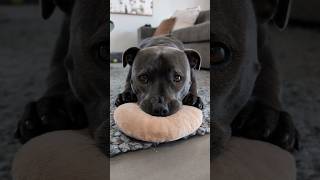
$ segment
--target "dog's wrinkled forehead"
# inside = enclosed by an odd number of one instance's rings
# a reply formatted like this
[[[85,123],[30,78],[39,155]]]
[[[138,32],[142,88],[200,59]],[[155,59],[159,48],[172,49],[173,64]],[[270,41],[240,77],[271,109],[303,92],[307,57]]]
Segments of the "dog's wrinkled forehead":
[[[104,0],[76,0],[73,9],[72,17],[72,21],[73,27],[86,32],[91,33],[95,31],[100,27],[104,25],[106,27],[108,22],[109,24],[109,20],[107,17],[107,13],[108,3]]]
[[[177,55],[181,56],[185,54],[184,53],[182,50],[175,47],[159,45],[155,46],[153,46],[144,48],[139,52],[142,54],[147,54],[164,55]]]
[[[232,41],[237,45],[241,45],[245,39],[247,33],[247,29],[252,28],[250,27],[255,27],[254,9],[251,0],[243,0],[239,1],[229,0],[213,0],[211,3],[211,10],[210,14],[211,24],[210,30],[211,34],[211,39],[214,40],[218,35],[220,39],[221,38],[225,38]]]
[[[163,65],[174,67],[180,67],[187,63],[188,63],[187,57],[183,51],[179,49],[174,47],[162,46],[151,46],[153,47],[148,47],[141,50],[138,53],[134,63],[135,66],[159,66],[159,67]]]
[[[143,48],[155,46],[161,46],[170,47],[182,50],[184,49],[184,46],[182,42],[177,39],[173,37],[165,36],[158,36],[160,37],[156,37],[148,38],[142,41],[139,45],[140,48]]]

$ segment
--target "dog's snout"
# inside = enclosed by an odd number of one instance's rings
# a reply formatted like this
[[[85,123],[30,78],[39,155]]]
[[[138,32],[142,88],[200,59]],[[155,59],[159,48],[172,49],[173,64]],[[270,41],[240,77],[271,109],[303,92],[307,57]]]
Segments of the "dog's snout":
[[[155,104],[160,103],[160,104],[164,103],[164,97],[160,96],[155,96],[157,97],[152,97],[150,100],[152,104]]]
[[[159,116],[168,116],[169,112],[169,108],[168,106],[165,102],[165,100],[163,96],[155,96],[150,99],[152,106],[152,115]]]
[[[157,116],[161,116],[163,117],[168,115],[169,113],[168,105],[164,104],[156,103],[158,104],[154,104],[153,107],[153,115]]]

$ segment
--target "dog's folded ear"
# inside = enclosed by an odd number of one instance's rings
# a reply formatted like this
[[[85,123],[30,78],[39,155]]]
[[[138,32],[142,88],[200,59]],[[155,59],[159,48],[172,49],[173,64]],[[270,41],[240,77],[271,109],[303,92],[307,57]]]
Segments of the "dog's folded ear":
[[[278,6],[277,11],[273,19],[274,23],[281,29],[285,29],[288,23],[290,17],[291,9],[291,0],[280,0]]]
[[[137,54],[140,50],[140,49],[136,47],[132,47],[128,49],[124,52],[122,57],[123,67],[127,67],[126,66],[128,63],[131,67],[132,65],[134,60]]]
[[[201,57],[200,53],[192,49],[185,49],[184,51],[187,56],[191,68],[199,70],[201,67]]]
[[[60,8],[62,11],[68,15],[70,15],[74,4],[74,0],[40,0],[41,9],[42,13],[42,17],[45,19],[47,19],[52,15],[54,11],[56,6]]]
[[[291,7],[291,0],[253,0],[253,2],[257,17],[259,22],[262,23],[272,22],[282,30],[285,29],[288,23],[290,15]]]

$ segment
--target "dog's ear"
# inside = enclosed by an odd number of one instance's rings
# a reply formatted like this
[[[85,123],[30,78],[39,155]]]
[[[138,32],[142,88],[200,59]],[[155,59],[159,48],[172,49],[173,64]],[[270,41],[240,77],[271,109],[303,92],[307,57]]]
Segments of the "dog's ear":
[[[53,13],[55,8],[55,3],[54,5],[53,0],[40,0],[41,12],[42,16],[44,19],[48,19],[52,14]]]
[[[54,11],[56,6],[60,8],[62,11],[68,15],[70,15],[74,4],[74,0],[40,0],[41,9],[42,13],[42,17],[45,19],[47,19],[52,15]]]
[[[132,47],[128,49],[124,52],[122,57],[123,67],[127,67],[126,66],[128,63],[131,67],[132,65],[134,60],[137,54],[140,50],[140,49],[136,47]]]
[[[281,29],[285,29],[289,21],[291,12],[291,8],[292,0],[279,0],[279,5],[278,3],[277,11],[273,19],[274,23]]]
[[[187,57],[189,61],[190,67],[194,69],[200,70],[201,64],[201,57],[200,53],[192,49],[185,49],[184,51],[187,56]]]
[[[272,22],[282,30],[285,29],[288,23],[290,15],[291,7],[291,0],[252,0],[258,20],[260,23]]]

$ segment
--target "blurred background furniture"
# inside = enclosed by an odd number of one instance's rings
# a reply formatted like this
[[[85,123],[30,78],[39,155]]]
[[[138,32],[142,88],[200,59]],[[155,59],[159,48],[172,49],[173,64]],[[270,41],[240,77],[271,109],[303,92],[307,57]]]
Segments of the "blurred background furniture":
[[[202,63],[201,67],[205,69],[209,69],[210,67],[210,12],[209,10],[207,11],[201,11],[194,25],[190,27],[179,29],[171,32],[171,35],[175,37],[184,43],[186,49],[187,48],[188,48],[196,50],[201,53],[202,59]],[[149,27],[143,26],[138,29],[138,42],[140,42],[144,39],[149,38],[147,37],[152,37],[157,28],[153,27]]]
[[[114,24],[111,20],[110,23],[110,33],[114,28]]]

